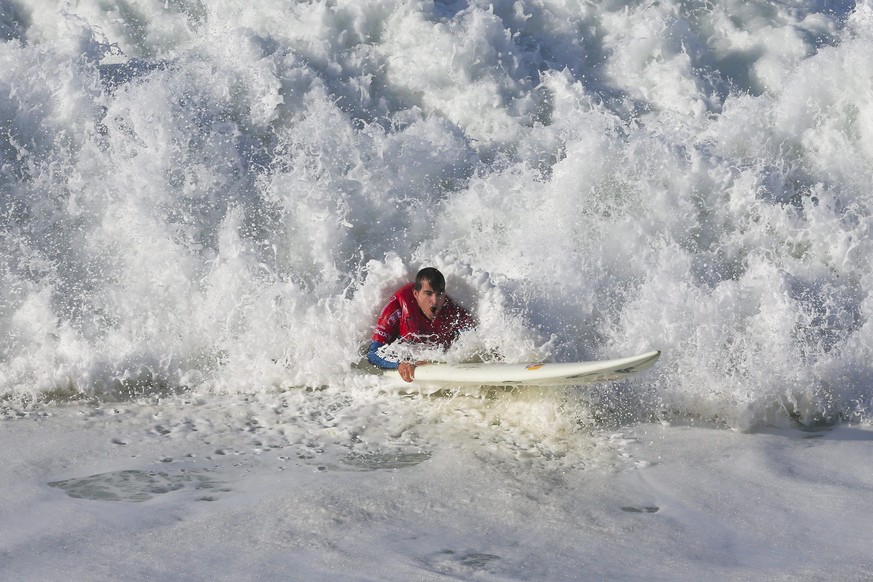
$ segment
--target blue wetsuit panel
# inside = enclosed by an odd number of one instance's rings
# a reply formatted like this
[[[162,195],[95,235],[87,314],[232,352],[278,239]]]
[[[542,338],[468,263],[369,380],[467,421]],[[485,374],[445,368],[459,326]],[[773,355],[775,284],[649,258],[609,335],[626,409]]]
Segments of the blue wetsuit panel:
[[[388,369],[397,369],[399,365],[399,362],[387,360],[378,355],[377,350],[385,344],[377,341],[372,341],[368,350],[367,358],[370,363],[381,368]]]

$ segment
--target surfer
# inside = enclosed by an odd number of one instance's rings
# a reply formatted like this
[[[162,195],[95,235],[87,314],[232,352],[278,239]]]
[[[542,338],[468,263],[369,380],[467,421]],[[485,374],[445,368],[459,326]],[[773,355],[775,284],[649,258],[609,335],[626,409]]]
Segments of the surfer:
[[[457,338],[461,331],[475,327],[474,319],[467,311],[452,301],[445,293],[446,282],[443,274],[435,268],[427,267],[418,271],[414,283],[409,283],[397,290],[382,311],[375,328],[367,356],[370,363],[384,369],[397,369],[403,380],[409,382],[413,380],[416,363],[408,361],[393,361],[380,355],[379,348],[398,340],[413,343],[437,345],[447,348]]]

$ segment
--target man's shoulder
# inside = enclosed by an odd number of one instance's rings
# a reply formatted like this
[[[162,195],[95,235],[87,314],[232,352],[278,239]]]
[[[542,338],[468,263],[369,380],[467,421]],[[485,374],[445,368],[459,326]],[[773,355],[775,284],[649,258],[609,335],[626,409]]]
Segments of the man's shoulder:
[[[463,307],[453,300],[450,296],[446,296],[446,303],[445,307],[458,312],[467,313],[468,311]]]
[[[393,297],[401,301],[407,301],[414,297],[413,293],[414,287],[414,283],[407,283],[401,287],[394,293]]]

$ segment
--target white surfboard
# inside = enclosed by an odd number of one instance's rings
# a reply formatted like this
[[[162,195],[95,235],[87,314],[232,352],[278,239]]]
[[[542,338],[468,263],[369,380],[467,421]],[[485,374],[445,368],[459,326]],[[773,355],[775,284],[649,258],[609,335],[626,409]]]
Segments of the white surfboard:
[[[488,385],[570,385],[622,379],[634,375],[651,367],[660,356],[660,351],[652,351],[640,355],[610,360],[567,363],[527,363],[517,364],[495,363],[469,363],[461,364],[429,363],[416,366],[413,383],[422,384],[457,385],[465,384]],[[397,370],[385,370],[384,375],[402,381]]]

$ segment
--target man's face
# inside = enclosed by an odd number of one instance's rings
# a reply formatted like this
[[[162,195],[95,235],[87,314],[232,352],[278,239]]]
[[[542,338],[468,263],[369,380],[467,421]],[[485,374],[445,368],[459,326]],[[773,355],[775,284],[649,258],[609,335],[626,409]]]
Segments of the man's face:
[[[439,311],[443,306],[445,302],[445,295],[443,291],[437,291],[433,290],[429,281],[423,280],[421,290],[413,290],[413,294],[419,307],[428,319],[433,320]]]

